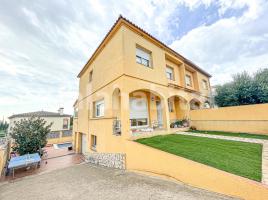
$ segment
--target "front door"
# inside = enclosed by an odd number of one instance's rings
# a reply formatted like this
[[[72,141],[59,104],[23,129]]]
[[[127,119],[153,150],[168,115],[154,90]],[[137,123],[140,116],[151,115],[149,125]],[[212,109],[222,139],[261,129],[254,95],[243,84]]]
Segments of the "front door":
[[[82,154],[85,154],[87,151],[87,135],[86,134],[82,134],[82,142],[81,140],[82,149],[81,147]]]
[[[159,126],[162,126],[163,125],[162,114],[162,110],[161,101],[156,101],[157,113],[157,118]]]

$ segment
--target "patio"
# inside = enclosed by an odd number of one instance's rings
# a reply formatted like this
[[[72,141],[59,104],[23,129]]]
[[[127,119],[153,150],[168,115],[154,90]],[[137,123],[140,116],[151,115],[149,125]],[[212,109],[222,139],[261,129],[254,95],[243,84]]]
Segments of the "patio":
[[[196,199],[203,200],[212,200],[216,199],[221,200],[234,199],[229,197],[215,193],[189,186],[182,183],[169,180],[125,171],[99,167],[87,164],[81,164],[39,175],[37,175],[21,179],[12,183],[8,183],[0,184],[0,200],[7,200],[11,199],[16,200],[33,200],[37,199],[41,200],[54,199],[64,199],[68,200],[77,199],[81,200],[92,199],[114,199],[118,200],[133,199],[133,200],[140,199],[183,199],[192,200]]]
[[[3,176],[0,178],[0,182],[7,181],[13,181],[15,180],[23,177],[41,173],[51,171],[62,168],[68,167],[83,162],[83,156],[79,154],[75,154],[74,151],[70,151],[66,148],[59,149],[55,149],[52,145],[51,147],[44,147],[47,152],[47,156],[46,158],[42,158],[40,166],[36,170],[34,166],[29,169],[24,168],[16,169],[15,172],[15,177],[13,178],[11,173],[7,176]]]

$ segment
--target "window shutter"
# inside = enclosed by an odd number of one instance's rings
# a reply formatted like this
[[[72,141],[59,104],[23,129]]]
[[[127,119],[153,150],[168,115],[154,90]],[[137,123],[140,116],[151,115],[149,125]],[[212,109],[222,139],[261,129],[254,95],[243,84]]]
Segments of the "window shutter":
[[[147,99],[143,98],[130,98],[130,119],[135,119],[148,118],[148,112]]]

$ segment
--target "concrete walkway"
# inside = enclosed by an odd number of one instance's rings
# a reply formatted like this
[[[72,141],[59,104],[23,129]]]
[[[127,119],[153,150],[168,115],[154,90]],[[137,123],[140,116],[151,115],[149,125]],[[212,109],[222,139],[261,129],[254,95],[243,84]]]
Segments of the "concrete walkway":
[[[180,199],[187,200],[215,200],[228,200],[233,198],[222,195],[193,187],[184,184],[179,182],[170,181],[165,179],[148,176],[122,170],[118,170],[100,167],[88,164],[82,164],[42,174],[31,176],[16,180],[15,182],[3,184],[0,183],[0,199],[3,200],[45,200],[49,199],[80,200],[134,200],[138,199],[143,200],[155,200],[159,199],[164,200]]]
[[[268,140],[258,139],[246,138],[229,136],[213,135],[209,134],[185,132],[177,132],[177,134],[187,135],[199,137],[204,137],[208,138],[221,139],[228,140],[245,142],[254,143],[258,143],[263,145],[262,154],[262,183],[268,185]]]

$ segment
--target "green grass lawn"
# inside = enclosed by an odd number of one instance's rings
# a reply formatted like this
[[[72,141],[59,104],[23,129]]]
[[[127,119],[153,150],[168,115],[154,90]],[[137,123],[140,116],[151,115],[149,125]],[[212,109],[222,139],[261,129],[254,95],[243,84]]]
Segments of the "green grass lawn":
[[[182,135],[174,134],[167,135],[155,136],[150,138],[146,138],[135,140],[139,143],[153,147],[191,160],[211,166],[222,170],[228,172],[244,177],[255,180],[261,182],[262,145],[260,144],[249,143],[243,142],[231,141],[216,139]]]
[[[215,131],[210,131],[194,130],[191,130],[187,131],[187,132],[208,134],[216,135],[231,136],[238,137],[249,138],[260,139],[264,139],[268,140],[268,135],[253,134],[245,133],[237,133],[231,132]]]

